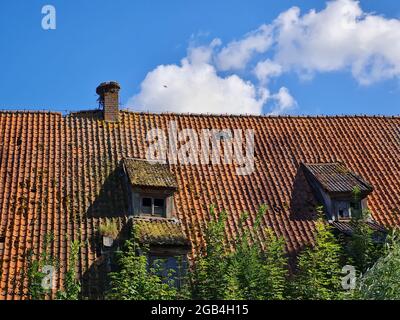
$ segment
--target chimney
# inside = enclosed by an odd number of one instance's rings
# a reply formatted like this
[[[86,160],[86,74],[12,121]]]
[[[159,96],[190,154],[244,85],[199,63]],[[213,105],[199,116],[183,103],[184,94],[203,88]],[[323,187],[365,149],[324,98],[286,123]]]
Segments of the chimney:
[[[119,118],[119,94],[120,86],[118,82],[112,81],[107,82],[103,82],[97,87],[96,92],[99,96],[99,103],[103,110],[104,116],[104,120],[108,122],[118,122]]]

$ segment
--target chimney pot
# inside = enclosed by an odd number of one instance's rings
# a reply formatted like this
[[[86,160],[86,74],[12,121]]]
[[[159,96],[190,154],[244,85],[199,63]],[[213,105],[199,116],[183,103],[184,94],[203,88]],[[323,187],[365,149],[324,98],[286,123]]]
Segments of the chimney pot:
[[[119,94],[120,86],[118,82],[114,81],[102,82],[96,89],[96,93],[100,96],[98,100],[100,105],[103,109],[104,116],[104,120],[108,122],[117,122],[119,119]]]

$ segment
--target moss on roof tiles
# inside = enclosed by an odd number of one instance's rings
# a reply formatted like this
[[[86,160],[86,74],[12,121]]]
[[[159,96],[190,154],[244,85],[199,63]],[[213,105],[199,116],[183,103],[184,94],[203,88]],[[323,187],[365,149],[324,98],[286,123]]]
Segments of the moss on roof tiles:
[[[156,218],[134,218],[133,223],[138,226],[139,237],[139,241],[142,243],[152,245],[160,245],[183,246],[190,246],[190,242],[182,231],[180,222],[174,219]]]
[[[177,184],[174,176],[169,170],[168,165],[157,162],[153,162],[146,160],[128,158],[124,160],[124,165],[128,175],[130,181],[133,186],[142,186],[151,187],[168,188],[177,189]]]

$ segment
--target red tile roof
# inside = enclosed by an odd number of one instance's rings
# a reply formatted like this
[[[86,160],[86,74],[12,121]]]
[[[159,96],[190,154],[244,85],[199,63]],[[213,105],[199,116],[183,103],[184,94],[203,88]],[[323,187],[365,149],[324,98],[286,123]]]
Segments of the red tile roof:
[[[0,286],[0,299],[21,299],[26,292],[26,282],[21,277],[20,272],[26,263],[26,254],[30,248],[36,253],[42,252],[46,235],[51,232],[54,237],[49,249],[60,261],[61,269],[55,280],[57,287],[62,287],[70,251],[69,242],[73,239],[79,239],[83,245],[80,251],[78,273],[82,276],[83,293],[94,297],[100,293],[99,281],[102,268],[97,230],[104,219],[114,219],[121,229],[127,223],[128,213],[127,197],[119,168],[120,161],[125,157],[146,158],[146,134],[149,129],[157,127],[165,130],[170,120],[176,121],[179,129],[226,128],[251,129],[255,130],[255,173],[247,176],[236,175],[235,165],[170,165],[170,169],[177,181],[178,191],[174,198],[178,218],[182,220],[182,229],[192,244],[192,255],[203,243],[203,230],[210,217],[208,207],[214,203],[218,211],[224,209],[228,212],[227,241],[237,232],[241,213],[247,211],[250,216],[248,224],[252,225],[259,205],[265,203],[269,208],[262,223],[286,239],[288,251],[294,252],[306,244],[313,242],[314,223],[316,200],[299,167],[300,163],[343,162],[346,167],[359,174],[373,185],[374,190],[370,196],[369,204],[374,220],[386,226],[400,224],[400,117],[279,117],[155,114],[121,112],[119,123],[106,123],[101,120],[101,112],[77,113],[64,117],[57,113],[23,112],[0,112],[0,237],[6,237],[0,260],[1,275]],[[264,231],[254,235],[254,239],[265,239]]]

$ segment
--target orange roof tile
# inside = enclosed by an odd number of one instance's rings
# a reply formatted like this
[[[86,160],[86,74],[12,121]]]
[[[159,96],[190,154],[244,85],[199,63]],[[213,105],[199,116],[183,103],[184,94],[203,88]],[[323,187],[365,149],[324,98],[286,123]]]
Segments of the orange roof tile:
[[[210,218],[209,207],[213,203],[218,211],[225,209],[228,213],[226,240],[231,239],[237,231],[241,212],[247,211],[250,217],[248,224],[253,225],[259,204],[267,204],[269,208],[262,222],[284,237],[289,251],[294,252],[306,244],[313,242],[314,221],[316,201],[302,171],[298,170],[300,163],[340,162],[370,182],[374,189],[368,199],[374,220],[386,226],[400,224],[400,117],[339,116],[333,117],[283,117],[156,114],[121,112],[119,123],[105,123],[98,112],[75,113],[65,117],[58,113],[26,112],[0,112],[0,237],[6,238],[0,254],[0,299],[22,299],[26,293],[26,279],[22,278],[20,272],[26,263],[26,256],[30,249],[37,253],[43,252],[45,235],[52,232],[54,238],[48,250],[61,262],[55,281],[58,288],[63,286],[70,250],[69,241],[79,239],[82,244],[77,271],[82,278],[83,294],[90,296],[101,295],[101,258],[97,230],[104,219],[114,219],[122,230],[128,220],[128,201],[119,167],[121,160],[128,157],[145,159],[146,153],[146,132],[152,128],[166,129],[170,121],[175,121],[178,129],[191,128],[198,131],[209,128],[253,129],[255,133],[255,172],[250,175],[238,176],[234,164],[206,165],[168,165],[178,184],[178,191],[174,197],[176,213],[182,224],[182,229],[192,244],[192,255],[204,243],[203,231]],[[254,240],[264,239],[266,235],[262,232],[253,235]]]

